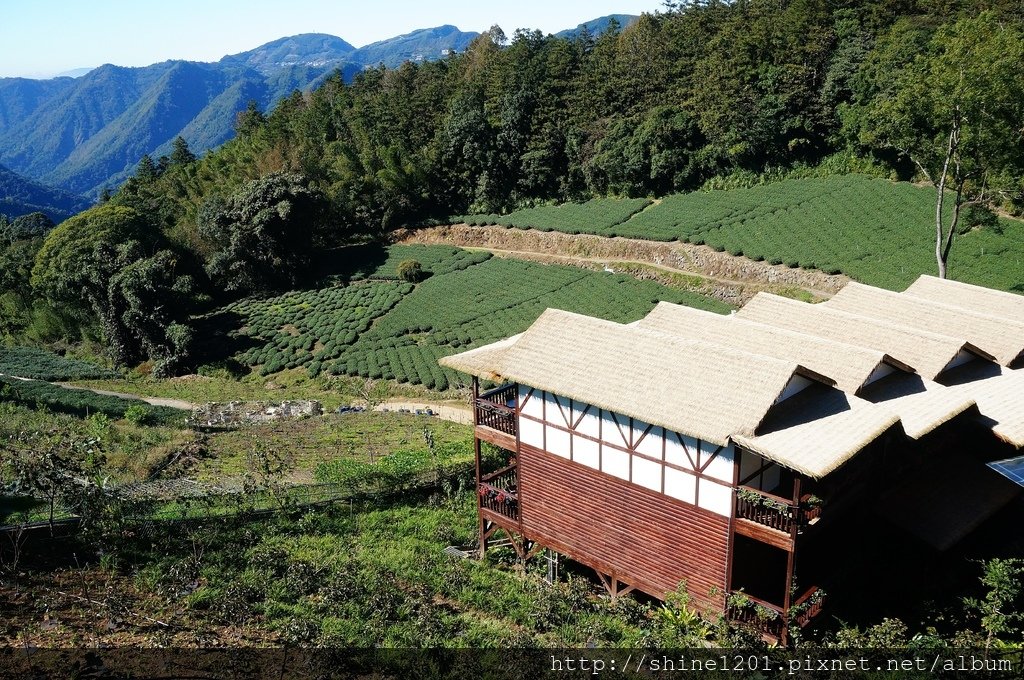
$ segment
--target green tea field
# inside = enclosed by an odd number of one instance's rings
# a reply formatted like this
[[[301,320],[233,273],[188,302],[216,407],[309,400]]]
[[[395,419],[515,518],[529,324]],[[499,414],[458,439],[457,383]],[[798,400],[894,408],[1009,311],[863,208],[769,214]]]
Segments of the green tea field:
[[[374,277],[345,285],[285,294],[271,299],[241,301],[224,310],[238,318],[237,339],[251,345],[235,357],[242,365],[258,367],[264,375],[304,365],[311,376],[328,373],[408,382],[443,391],[463,379],[437,364],[437,358],[522,332],[549,306],[624,322],[636,320],[648,312],[657,301],[664,300],[724,313],[729,309],[721,302],[632,277],[572,268],[496,258],[443,246],[392,246],[384,262],[366,271]],[[400,260],[412,258],[419,260],[431,275],[417,284],[386,279]]]
[[[672,195],[645,208],[634,199],[608,199],[526,210],[504,215],[471,215],[454,218],[472,225],[493,225],[669,241],[684,241],[772,263],[845,274],[864,283],[900,290],[923,273],[934,273],[934,190],[855,174],[826,178],[792,179],[756,187]],[[950,274],[955,279],[1006,290],[1024,291],[1024,222],[1000,218],[997,227],[970,228],[958,237],[951,255]],[[597,219],[594,215],[617,216],[623,219]]]

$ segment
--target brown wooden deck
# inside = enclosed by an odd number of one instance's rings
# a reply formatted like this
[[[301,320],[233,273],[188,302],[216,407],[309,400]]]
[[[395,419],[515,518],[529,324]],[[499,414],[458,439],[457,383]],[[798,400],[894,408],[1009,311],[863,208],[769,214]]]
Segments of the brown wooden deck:
[[[793,602],[788,613],[780,606],[757,598],[745,593],[735,592],[731,593],[725,614],[730,621],[752,628],[767,638],[778,640],[783,638],[786,629],[795,626],[801,628],[805,627],[822,612],[824,593],[816,586],[812,586]]]
[[[810,493],[802,496],[799,505],[792,500],[750,487],[741,486],[735,500],[735,532],[789,551],[791,548],[795,527],[797,535],[816,525],[821,515],[821,506],[817,503],[812,506]]]
[[[479,494],[481,514],[505,527],[510,519],[512,523],[517,523],[519,517],[518,478],[517,467],[513,465],[483,476],[478,489]]]

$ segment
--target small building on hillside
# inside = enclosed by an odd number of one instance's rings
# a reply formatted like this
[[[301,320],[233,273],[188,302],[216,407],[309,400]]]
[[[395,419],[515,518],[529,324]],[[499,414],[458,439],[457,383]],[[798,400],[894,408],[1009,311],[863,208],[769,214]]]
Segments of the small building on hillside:
[[[924,278],[904,294],[857,285],[818,306],[759,293],[739,314],[724,316],[663,303],[638,322],[624,325],[549,308],[524,334],[440,360],[443,365],[472,375],[481,551],[502,531],[523,560],[547,548],[594,569],[612,597],[634,589],[662,599],[683,582],[696,606],[758,628],[764,635],[785,640],[792,626],[806,626],[825,606],[825,594],[842,590],[851,552],[868,550],[879,515],[938,551],[956,543],[1021,493],[1019,449],[1024,442],[1024,300],[1021,296]],[[481,470],[481,441],[506,450],[507,464],[495,470]],[[481,380],[498,386],[482,391]]]

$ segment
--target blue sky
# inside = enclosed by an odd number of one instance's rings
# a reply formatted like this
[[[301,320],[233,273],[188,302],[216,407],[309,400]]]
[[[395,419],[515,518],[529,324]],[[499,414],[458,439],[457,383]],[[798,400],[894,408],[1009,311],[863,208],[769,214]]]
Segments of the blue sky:
[[[536,28],[548,33],[572,27],[584,21],[612,13],[638,14],[662,9],[661,0],[521,0],[485,1],[363,0],[359,2],[319,0],[177,0],[157,3],[146,0],[0,0],[0,76],[50,77],[64,71],[110,63],[127,66],[139,66],[175,58],[212,62],[227,54],[244,51],[280,37],[309,32],[330,33],[358,46],[418,29],[452,23],[465,31],[481,31],[497,23],[510,37],[516,28]]]

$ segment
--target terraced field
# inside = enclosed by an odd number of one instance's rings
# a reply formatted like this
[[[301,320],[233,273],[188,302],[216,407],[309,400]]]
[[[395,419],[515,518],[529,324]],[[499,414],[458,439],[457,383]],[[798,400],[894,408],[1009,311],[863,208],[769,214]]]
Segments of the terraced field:
[[[437,364],[437,358],[521,332],[549,306],[624,322],[636,320],[648,312],[657,301],[665,300],[725,313],[729,307],[711,299],[627,276],[499,258],[443,246],[393,246],[385,262],[393,264],[416,254],[433,275],[416,285],[381,279],[389,272],[385,263],[373,269],[376,280],[355,281],[347,285],[293,293],[270,299],[243,301],[227,308],[241,319],[237,335],[253,344],[235,359],[266,374],[304,365],[313,377],[321,373],[389,379],[417,384],[442,391],[464,379]]]
[[[845,274],[864,283],[900,290],[922,273],[934,273],[934,192],[929,189],[862,176],[848,176],[791,180],[750,188],[672,195],[641,210],[635,210],[636,200],[602,199],[585,203],[516,212],[505,216],[473,215],[454,218],[472,225],[500,225],[567,232],[705,244],[718,250],[779,264]],[[952,278],[1007,290],[1024,291],[1024,222],[1000,218],[998,228],[973,229],[957,238],[951,259],[950,270]],[[626,217],[617,222],[592,219],[594,213]]]

